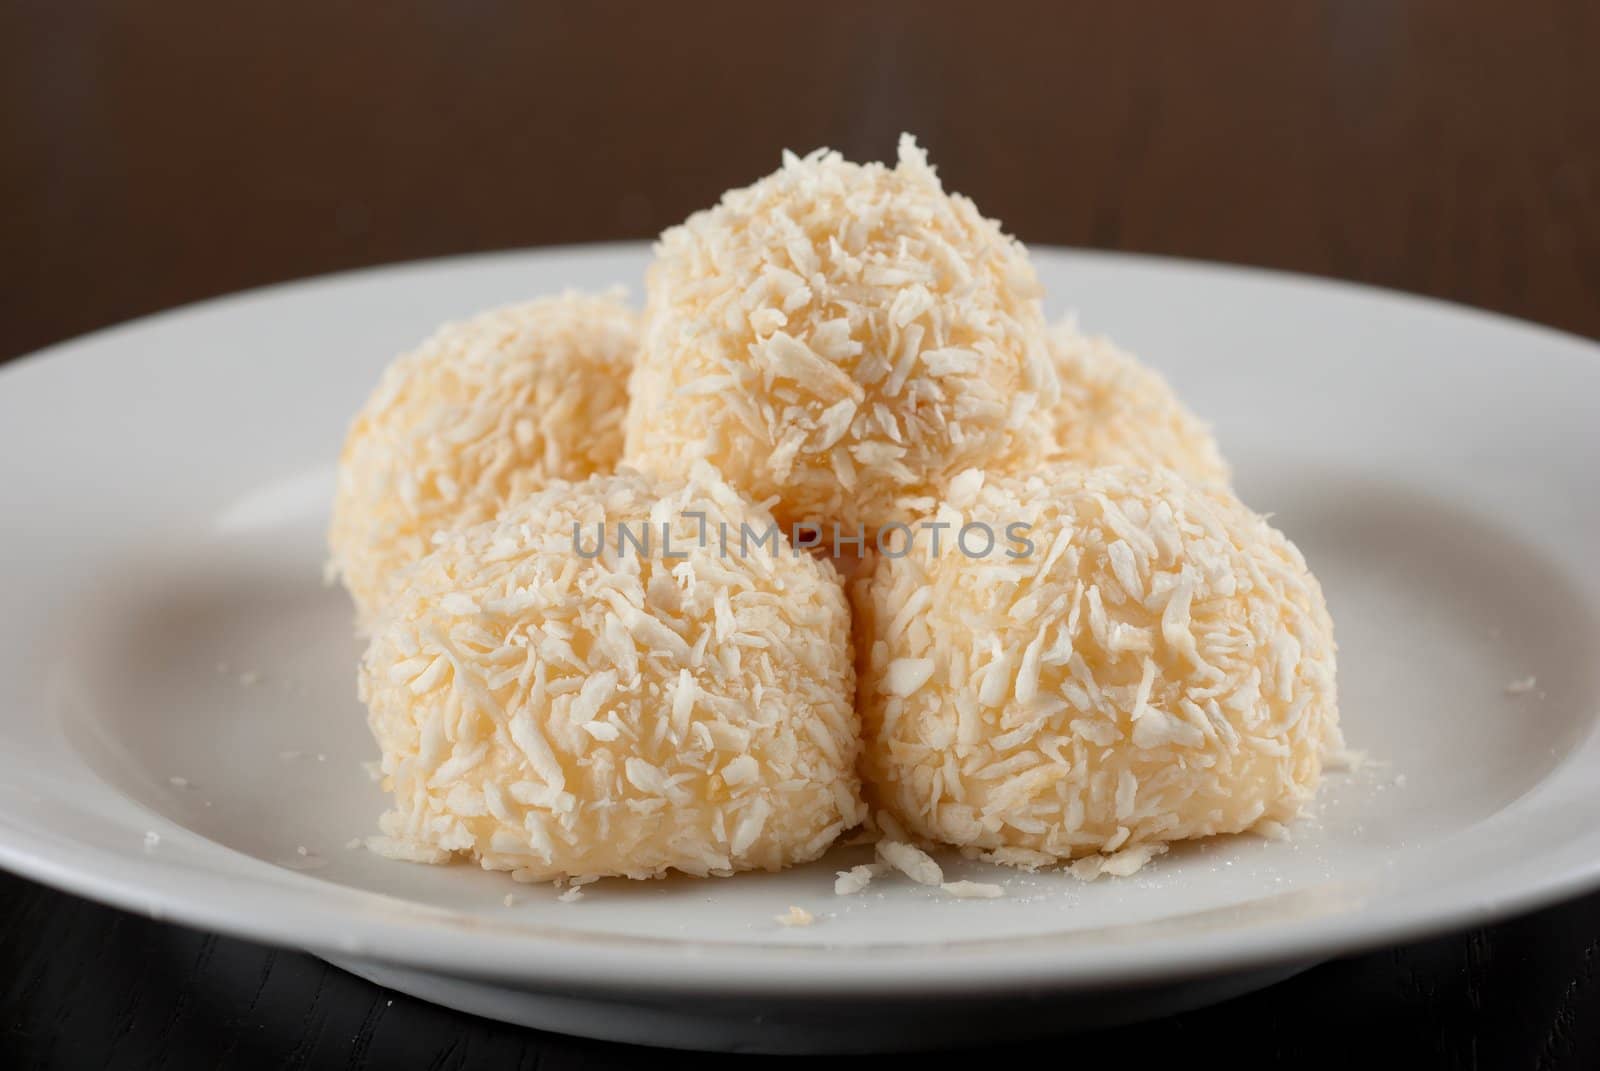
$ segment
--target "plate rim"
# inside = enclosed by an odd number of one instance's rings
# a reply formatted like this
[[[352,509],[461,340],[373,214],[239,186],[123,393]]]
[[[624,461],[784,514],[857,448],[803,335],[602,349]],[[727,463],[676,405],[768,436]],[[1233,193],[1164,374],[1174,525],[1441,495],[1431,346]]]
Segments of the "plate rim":
[[[380,896],[288,872],[257,884],[259,906],[293,888],[292,910],[241,913],[233,884],[253,880],[244,873],[207,870],[190,875],[188,888],[174,887],[175,861],[127,856],[81,843],[62,845],[19,822],[0,805],[0,866],[54,887],[127,910],[248,939],[505,982],[613,989],[640,985],[683,992],[731,991],[795,996],[845,993],[895,995],[1136,984],[1346,953],[1469,926],[1563,900],[1600,887],[1600,850],[1510,890],[1485,878],[1431,901],[1412,892],[1387,911],[1366,908],[1313,918],[1259,923],[1158,943],[1120,960],[1101,949],[1083,958],[1058,953],[1017,954],[1032,938],[997,939],[1002,954],[965,955],[951,943],[913,946],[925,952],[874,964],[866,960],[874,946],[760,944],[748,941],[722,946],[696,939],[605,936],[605,942],[540,933],[507,944],[503,925],[467,936],[444,927],[357,918],[329,900],[328,891]],[[9,360],[0,369],[0,391],[46,359],[72,359],[74,351],[128,332],[237,303],[378,276],[571,255],[640,255],[648,242],[606,242],[501,250],[412,260],[337,271],[224,294],[104,327]],[[1178,257],[1029,245],[1035,254],[1081,262],[1174,269],[1350,293],[1519,331],[1544,334],[1600,360],[1600,345],[1583,335],[1446,300],[1348,280]],[[208,850],[273,871],[280,869],[192,833]],[[1593,752],[1600,723],[1591,723],[1589,737],[1573,753]],[[1564,763],[1532,790],[1575,774]],[[1484,822],[1514,813],[1526,799],[1510,804]],[[1564,841],[1560,849],[1600,841],[1597,836]],[[534,946],[561,954],[530,958]],[[935,959],[946,968],[925,969]]]
[[[192,833],[187,837],[271,876],[195,870],[183,875],[175,862],[132,858],[75,843],[53,853],[48,839],[0,818],[0,866],[40,883],[145,917],[257,942],[536,989],[553,986],[592,992],[627,990],[803,998],[831,995],[899,997],[1134,986],[1341,956],[1455,931],[1556,904],[1600,887],[1600,833],[1586,839],[1592,851],[1577,865],[1497,895],[1493,878],[1459,886],[1445,902],[1411,891],[1386,908],[1381,902],[1310,919],[1274,920],[1134,945],[1051,948],[1052,940],[1072,933],[997,938],[968,947],[958,943],[896,946],[712,942],[691,938],[539,932],[511,921],[488,924],[464,913],[460,930],[363,917],[359,908],[327,904],[331,898],[380,902],[390,898],[280,868]],[[444,922],[456,912],[397,900],[409,911],[438,914]],[[237,897],[241,883],[249,890],[245,903]],[[1493,817],[1514,812],[1522,800]]]

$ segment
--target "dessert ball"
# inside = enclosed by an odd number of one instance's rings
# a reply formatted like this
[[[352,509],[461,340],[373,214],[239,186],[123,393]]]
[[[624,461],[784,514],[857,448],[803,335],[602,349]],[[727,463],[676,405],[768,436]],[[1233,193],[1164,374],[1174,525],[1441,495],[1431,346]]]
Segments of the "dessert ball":
[[[530,881],[601,876],[656,877],[673,870],[702,876],[780,867],[817,858],[838,834],[863,819],[855,767],[859,749],[846,599],[829,564],[793,550],[766,513],[701,464],[684,480],[660,482],[626,470],[578,483],[557,482],[506,509],[494,520],[450,533],[409,571],[381,616],[361,667],[360,685],[394,805],[375,848],[398,857],[436,862],[460,854]]]
[[[905,501],[930,505],[951,476],[971,467],[1026,465],[1045,449],[1056,381],[1045,348],[1038,282],[1023,248],[963,197],[947,193],[912,138],[904,136],[897,166],[857,165],[823,150],[801,159],[787,154],[782,169],[663,234],[647,282],[646,324],[627,417],[626,462],[647,471],[672,473],[693,459],[708,459],[754,500],[776,499],[775,513],[786,523],[837,523],[851,533],[905,516]]]
[[[1048,337],[1049,350],[1060,384],[1060,397],[1053,409],[1053,440],[1049,459],[1092,466],[1123,465],[1140,468],[1166,467],[1195,482],[1227,486],[1231,475],[1209,429],[1181,402],[1162,375],[1103,337],[1084,336],[1070,320],[1052,327]]]
[[[330,534],[331,570],[341,577],[356,603],[360,625],[368,629],[399,571],[428,551],[435,532],[485,521],[506,504],[556,478],[577,479],[613,469],[621,456],[627,380],[638,344],[636,318],[615,293],[601,296],[568,293],[490,311],[445,327],[390,366],[350,428],[340,458]]]
[[[947,544],[937,556],[915,543],[901,556],[880,555],[872,580],[859,593],[864,650],[860,691],[869,797],[916,835],[1017,861],[1039,862],[1250,829],[1292,818],[1318,784],[1324,755],[1339,747],[1333,632],[1319,587],[1294,545],[1225,490],[1190,484],[1168,470],[1051,465],[1030,476],[959,480],[961,494],[938,511]],[[996,533],[996,548],[984,557],[965,554],[951,537],[981,525]],[[976,554],[986,543],[979,533],[964,544]]]

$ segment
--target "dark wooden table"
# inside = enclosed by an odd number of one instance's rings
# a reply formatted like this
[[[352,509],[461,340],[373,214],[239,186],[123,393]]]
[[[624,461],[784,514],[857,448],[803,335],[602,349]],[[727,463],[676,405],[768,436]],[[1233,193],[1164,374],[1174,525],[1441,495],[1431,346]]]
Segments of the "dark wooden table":
[[[0,9],[0,360],[115,321],[246,286],[399,259],[537,244],[646,237],[732,186],[773,169],[779,148],[830,144],[859,159],[889,155],[901,128],[918,133],[951,184],[1030,241],[1175,254],[1319,273],[1422,292],[1600,337],[1600,6],[1588,0],[1513,5],[1489,2],[1133,4],[885,3],[630,5],[325,3],[219,6],[193,1],[49,4],[19,0]],[[0,1062],[76,1067],[630,1065],[671,1056],[530,1033],[453,1014],[375,988],[303,956],[136,918],[0,876]],[[1191,1059],[1206,1051],[1251,1065],[1337,1066],[1405,1059],[1413,1066],[1600,1067],[1600,898],[1589,898],[1491,928],[1328,964],[1266,993],[1158,1024],[1043,1044],[1006,1056]]]

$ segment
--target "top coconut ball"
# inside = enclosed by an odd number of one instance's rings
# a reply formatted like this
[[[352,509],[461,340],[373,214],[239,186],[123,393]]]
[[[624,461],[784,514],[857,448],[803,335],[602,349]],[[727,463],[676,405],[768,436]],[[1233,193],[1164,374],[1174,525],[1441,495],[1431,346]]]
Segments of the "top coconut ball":
[[[775,499],[774,512],[784,523],[836,523],[849,533],[890,523],[937,500],[950,479],[969,468],[1012,468],[1034,462],[1046,451],[1058,384],[1045,346],[1039,284],[1023,248],[963,197],[946,193],[912,137],[902,136],[897,167],[852,164],[830,151],[785,157],[782,169],[663,234],[650,272],[643,344],[630,385],[624,460],[649,473],[672,474],[703,458],[756,500]]]

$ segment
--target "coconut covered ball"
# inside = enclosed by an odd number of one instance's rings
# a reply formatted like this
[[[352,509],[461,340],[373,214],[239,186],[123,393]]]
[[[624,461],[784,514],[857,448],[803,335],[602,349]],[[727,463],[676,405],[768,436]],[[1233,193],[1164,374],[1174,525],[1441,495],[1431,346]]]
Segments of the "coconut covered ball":
[[[435,532],[485,521],[503,506],[554,479],[577,479],[613,469],[621,457],[627,380],[638,345],[636,318],[617,295],[564,294],[488,311],[463,322],[446,325],[414,351],[400,357],[388,369],[350,428],[340,458],[330,534],[331,570],[342,578],[357,606],[359,622],[367,629],[392,588],[394,576],[429,550]]]
[[[720,875],[810,861],[864,816],[855,767],[859,750],[846,599],[830,565],[790,549],[770,517],[702,464],[686,479],[661,483],[632,472],[550,485],[487,522],[452,533],[414,567],[382,616],[360,669],[360,686],[394,803],[371,847],[391,856],[438,863],[458,854],[531,882],[600,876]]]
[[[1054,464],[1026,477],[965,477],[935,519],[948,523],[945,552],[880,555],[872,579],[858,590],[863,649],[860,693],[869,797],[914,834],[1027,865],[1243,830],[1273,831],[1296,814],[1318,785],[1324,756],[1340,748],[1332,628],[1319,587],[1295,546],[1225,490],[1190,484],[1169,471]],[[993,554],[971,558],[949,540],[968,530],[967,548],[978,553],[986,541],[974,525],[986,526],[998,536]]]
[[[1125,465],[1140,468],[1167,467],[1192,481],[1227,486],[1231,474],[1208,427],[1182,403],[1163,376],[1105,338],[1085,335],[1070,321],[1063,321],[1050,330],[1047,343],[1060,385],[1059,400],[1053,409],[1053,442],[1049,459],[1092,466]]]
[[[952,476],[971,467],[1024,465],[1042,455],[1049,434],[1046,413],[1055,400],[1055,379],[1045,348],[1039,284],[1023,248],[963,197],[946,193],[913,138],[904,136],[897,166],[856,165],[827,150],[799,158],[787,154],[782,169],[663,234],[648,279],[646,325],[627,418],[627,463],[647,471],[672,473],[696,458],[709,460],[755,500],[776,499],[775,511],[785,523],[839,523],[846,532],[876,527],[931,504]]]

